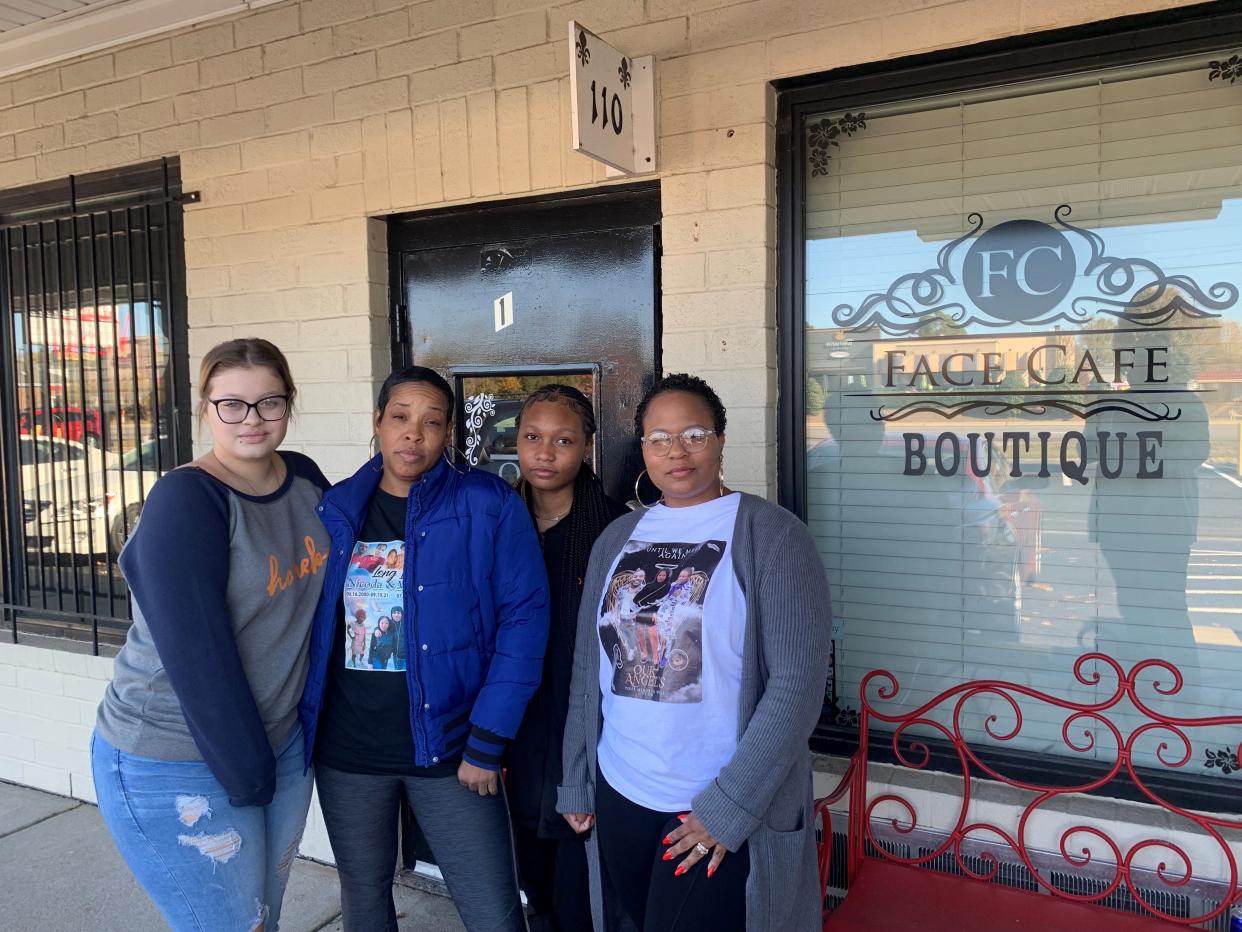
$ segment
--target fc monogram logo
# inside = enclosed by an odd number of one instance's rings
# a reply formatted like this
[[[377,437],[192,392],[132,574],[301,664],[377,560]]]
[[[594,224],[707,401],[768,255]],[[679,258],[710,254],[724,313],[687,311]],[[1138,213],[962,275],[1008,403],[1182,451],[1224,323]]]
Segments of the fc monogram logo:
[[[1008,220],[985,231],[983,215],[969,214],[970,230],[940,248],[935,266],[898,275],[883,291],[874,292],[857,304],[839,304],[831,311],[833,324],[853,334],[874,329],[893,336],[919,335],[926,326],[1010,328],[1014,325],[1047,326],[1061,322],[1081,326],[1098,314],[1110,315],[1127,327],[1158,328],[1177,318],[1201,319],[1216,317],[1239,300],[1239,286],[1224,279],[1205,288],[1188,276],[1167,273],[1152,259],[1110,255],[1101,234],[1069,224],[1070,206],[1061,204],[1053,213],[1056,226],[1032,219]]]
[[[968,297],[978,309],[993,318],[1018,322],[1037,318],[1052,310],[1065,298],[1073,284],[1077,269],[1073,248],[1062,234],[1047,224],[1035,220],[1023,219],[1002,223],[987,231],[974,242],[964,258],[963,284]]]

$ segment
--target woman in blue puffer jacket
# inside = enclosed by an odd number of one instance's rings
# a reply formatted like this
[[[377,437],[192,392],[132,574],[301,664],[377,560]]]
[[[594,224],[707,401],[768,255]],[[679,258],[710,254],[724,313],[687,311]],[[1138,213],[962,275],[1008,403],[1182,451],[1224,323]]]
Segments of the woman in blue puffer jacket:
[[[392,373],[382,386],[373,420],[380,453],[325,494],[318,510],[333,542],[312,632],[310,668],[300,708],[309,764],[314,761],[319,798],[340,876],[345,932],[398,929],[392,893],[400,799],[405,796],[430,845],[468,931],[524,930],[505,803],[497,782],[503,754],[540,679],[548,625],[547,579],[537,538],[523,502],[500,478],[447,460],[454,400],[450,386],[435,371],[414,365]],[[370,617],[391,614],[400,605],[403,669],[348,664],[352,644],[348,623],[360,609]],[[392,567],[359,559],[379,544],[384,552],[405,545],[404,566]]]

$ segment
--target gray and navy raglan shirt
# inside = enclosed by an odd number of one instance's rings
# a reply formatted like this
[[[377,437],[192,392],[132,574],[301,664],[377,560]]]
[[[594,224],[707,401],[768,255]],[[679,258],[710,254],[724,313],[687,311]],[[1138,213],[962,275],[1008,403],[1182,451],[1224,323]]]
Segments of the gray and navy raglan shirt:
[[[133,597],[134,621],[115,663],[114,677],[98,710],[97,727],[103,738],[123,752],[164,761],[204,760],[236,805],[266,805],[275,791],[275,749],[292,735],[308,664],[308,642],[331,543],[315,509],[328,482],[313,461],[299,453],[281,452],[288,473],[280,488],[266,497],[242,494],[198,467],[182,467],[157,480],[119,562]]]

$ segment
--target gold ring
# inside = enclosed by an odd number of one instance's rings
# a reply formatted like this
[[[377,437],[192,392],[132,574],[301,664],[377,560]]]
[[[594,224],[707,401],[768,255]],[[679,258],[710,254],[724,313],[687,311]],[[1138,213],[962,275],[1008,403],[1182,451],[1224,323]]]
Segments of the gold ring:
[[[698,852],[701,856],[706,856],[710,853],[710,849],[702,843],[698,842],[695,846],[694,850]]]

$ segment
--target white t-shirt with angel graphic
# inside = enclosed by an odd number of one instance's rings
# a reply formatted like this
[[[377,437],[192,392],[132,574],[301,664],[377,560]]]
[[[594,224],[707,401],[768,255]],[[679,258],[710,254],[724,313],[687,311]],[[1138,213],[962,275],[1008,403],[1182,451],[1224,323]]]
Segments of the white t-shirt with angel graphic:
[[[661,812],[689,812],[693,797],[714,779],[735,752],[745,623],[745,601],[732,566],[731,545],[741,495],[734,493],[699,505],[678,508],[656,505],[643,516],[612,568],[598,610],[603,726],[598,751],[599,768],[610,785],[633,803]]]

